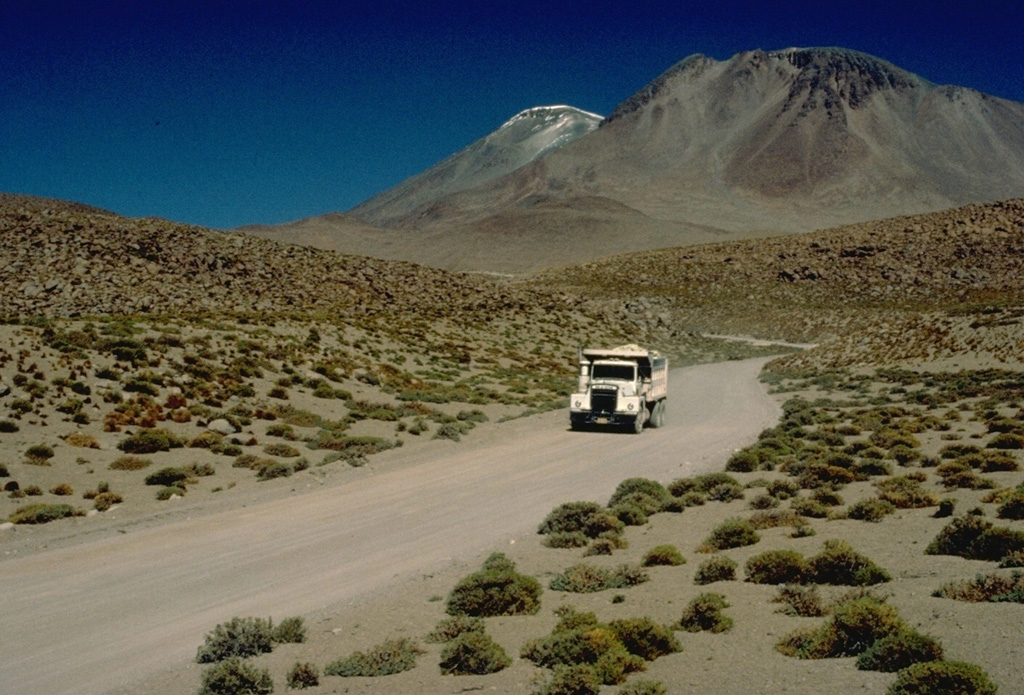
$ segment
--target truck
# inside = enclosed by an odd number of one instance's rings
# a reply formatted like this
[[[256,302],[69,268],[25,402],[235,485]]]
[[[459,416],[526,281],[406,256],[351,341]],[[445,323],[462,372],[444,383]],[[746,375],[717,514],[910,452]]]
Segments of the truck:
[[[655,351],[631,344],[609,349],[580,349],[577,391],[570,396],[570,424],[573,431],[593,426],[624,426],[639,434],[648,423],[652,428],[664,425],[668,382],[668,360]]]

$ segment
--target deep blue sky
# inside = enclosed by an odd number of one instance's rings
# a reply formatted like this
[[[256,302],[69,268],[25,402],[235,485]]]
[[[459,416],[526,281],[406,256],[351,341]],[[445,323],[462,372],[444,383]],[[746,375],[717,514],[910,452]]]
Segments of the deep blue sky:
[[[220,228],[250,223],[274,223],[346,209],[420,171],[489,132],[522,109],[537,105],[568,104],[603,115],[677,61],[696,52],[722,60],[742,50],[831,45],[867,51],[940,84],[957,84],[1024,102],[1024,3],[1019,1],[923,2],[914,7],[891,1],[754,3],[707,2],[507,2],[495,1],[353,2],[185,0],[0,0],[0,190],[81,201],[131,216],[155,216]]]

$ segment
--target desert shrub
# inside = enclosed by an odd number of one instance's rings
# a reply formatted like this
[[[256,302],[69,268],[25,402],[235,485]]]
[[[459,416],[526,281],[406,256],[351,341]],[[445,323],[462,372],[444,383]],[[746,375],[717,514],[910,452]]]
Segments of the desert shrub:
[[[830,540],[825,542],[825,547],[822,553],[809,559],[807,565],[807,575],[810,582],[821,584],[859,586],[867,586],[889,581],[891,577],[887,572],[865,557],[854,551],[849,544],[841,540]]]
[[[795,551],[789,550],[770,550],[750,558],[746,563],[746,578],[749,582],[761,584],[771,584],[802,583],[807,570],[807,565],[803,555]]]
[[[123,502],[123,497],[119,494],[107,491],[107,492],[98,493],[94,498],[94,507],[97,511],[104,512],[109,510],[115,505]]]
[[[646,617],[611,621],[609,626],[629,653],[648,661],[652,661],[662,656],[680,651],[680,645],[670,629]]]
[[[878,522],[887,515],[895,512],[895,506],[890,502],[886,500],[878,498],[867,498],[859,501],[848,508],[847,513],[848,518],[859,520],[874,522]]]
[[[35,525],[47,523],[60,519],[76,516],[83,516],[84,512],[66,504],[52,504],[39,503],[29,505],[15,511],[8,519],[11,523]]]
[[[823,518],[827,517],[829,512],[827,506],[818,500],[811,498],[800,497],[793,500],[790,505],[790,509],[798,515],[813,518]]]
[[[99,449],[100,445],[98,441],[94,436],[80,432],[74,432],[64,437],[64,441],[69,445],[81,448]]]
[[[892,475],[892,468],[887,462],[879,460],[867,459],[862,459],[852,466],[851,471],[857,480],[865,480],[871,477]]]
[[[714,486],[706,491],[707,499],[715,501],[726,502],[743,499],[744,495],[743,489],[739,484],[731,483],[724,483]]]
[[[284,423],[275,423],[268,426],[266,430],[266,435],[269,436],[279,437],[290,441],[294,441],[298,438],[292,426]]]
[[[788,499],[796,495],[799,489],[798,485],[794,482],[789,480],[774,480],[767,485],[766,492],[770,495],[780,500]]]
[[[732,455],[726,463],[725,470],[731,472],[751,472],[757,470],[760,465],[760,459],[756,454],[748,450],[742,450]]]
[[[186,446],[189,448],[202,448],[209,449],[217,445],[224,439],[224,435],[218,432],[210,431],[205,431],[187,442]]]
[[[50,493],[59,496],[66,496],[73,495],[74,491],[71,485],[67,483],[61,483],[50,489]]]
[[[632,503],[625,502],[616,505],[609,510],[611,514],[621,522],[627,526],[641,526],[647,523],[648,517],[644,509],[639,505]]]
[[[1009,576],[997,574],[979,575],[973,580],[949,583],[934,592],[933,596],[969,602],[1009,602],[1024,603],[1024,573],[1016,571]]]
[[[691,632],[707,631],[717,633],[729,630],[732,626],[732,619],[723,615],[721,611],[729,606],[723,595],[715,593],[703,593],[692,599],[684,611],[678,625],[680,629]]]
[[[710,558],[699,566],[695,574],[695,583],[699,585],[703,585],[721,581],[730,581],[735,580],[737,564],[731,559],[724,556],[716,556]]]
[[[997,688],[990,680],[983,670],[972,664],[962,662],[938,660],[914,664],[898,672],[895,681],[888,691],[886,695],[995,695]]]
[[[997,517],[1003,519],[1016,520],[1020,520],[1024,519],[1024,490],[1017,490],[1015,494],[1004,501],[997,509]]]
[[[446,644],[441,653],[440,667],[442,674],[465,675],[483,675],[498,672],[511,664],[511,660],[503,648],[494,642],[492,638],[481,630],[473,630],[460,634]]]
[[[196,660],[199,664],[217,662],[233,657],[245,658],[271,652],[273,647],[273,628],[271,620],[252,617],[246,618],[236,617],[227,622],[219,624],[205,636],[204,643],[197,651]]]
[[[749,508],[757,510],[765,510],[774,508],[779,505],[779,500],[773,496],[765,493],[756,496],[748,502]]]
[[[592,667],[584,664],[569,666],[556,666],[551,680],[537,691],[537,695],[599,695],[602,681],[597,675]]]
[[[642,508],[646,514],[652,514],[659,510],[664,502],[671,496],[662,484],[652,480],[641,478],[628,478],[619,484],[607,504],[609,509],[623,503],[630,503]]]
[[[202,680],[198,695],[261,695],[272,693],[274,689],[273,683],[268,670],[258,668],[246,660],[236,657],[232,657],[205,669],[202,674]]]
[[[549,534],[543,539],[542,543],[545,547],[554,548],[579,548],[586,547],[590,541],[584,533],[577,531],[573,532],[557,532]]]
[[[341,658],[328,664],[324,670],[324,674],[346,677],[374,677],[394,674],[410,670],[415,667],[417,657],[424,652],[415,641],[404,638],[389,639],[365,652],[357,650],[345,658]]]
[[[157,491],[156,495],[156,499],[160,501],[165,501],[170,499],[175,496],[182,497],[186,494],[186,489],[183,487],[175,485],[164,487]]]
[[[840,488],[856,479],[854,473],[844,468],[819,464],[812,464],[803,468],[797,476],[798,485],[803,489],[810,489],[829,488],[835,490]]]
[[[20,429],[18,425],[14,421],[8,420],[0,420],[0,433],[11,433],[18,432]]]
[[[306,636],[306,629],[303,618],[298,616],[290,617],[284,619],[273,628],[272,635],[273,642],[282,644],[287,643],[301,643],[305,642]]]
[[[1013,450],[1017,450],[1024,449],[1024,435],[1016,433],[1004,432],[998,434],[987,442],[986,448],[990,449]]]
[[[894,460],[901,466],[907,466],[919,460],[924,456],[918,450],[901,445],[898,445],[889,450],[888,457]]]
[[[290,689],[303,689],[311,687],[315,687],[319,685],[319,670],[314,664],[307,662],[296,662],[289,671],[286,680],[287,684]]]
[[[54,451],[51,446],[44,444],[37,444],[29,447],[25,452],[25,457],[30,460],[35,461],[46,461],[54,456]]]
[[[591,593],[614,588],[623,588],[633,586],[648,581],[649,576],[639,568],[626,565],[621,565],[614,569],[607,569],[585,564],[578,564],[568,568],[563,572],[553,577],[549,585],[552,590],[576,593]]]
[[[993,450],[987,450],[979,455],[980,460],[977,467],[983,472],[987,473],[994,472],[1011,472],[1019,470],[1019,465],[1015,457],[1003,451]]]
[[[876,641],[857,658],[856,667],[861,670],[888,672],[896,672],[916,663],[939,660],[943,654],[941,645],[934,639],[919,633],[909,628],[903,628]]]
[[[1024,550],[1017,550],[1007,553],[1001,560],[999,566],[1001,568],[1017,568],[1024,567]]]
[[[827,610],[821,599],[817,586],[803,586],[791,584],[779,587],[777,595],[772,600],[783,605],[778,611],[785,614],[802,617],[819,617],[826,614]]]
[[[920,508],[938,505],[938,497],[933,493],[923,489],[919,480],[907,477],[893,477],[874,483],[879,490],[879,499],[890,503],[897,508]]]
[[[30,496],[41,496],[43,493],[42,489],[37,485],[29,485],[24,488],[24,494]]]
[[[686,563],[685,559],[674,545],[666,544],[656,546],[647,552],[642,560],[641,565],[645,567],[656,566],[676,566]]]
[[[146,476],[145,481],[145,485],[150,485],[171,486],[189,479],[189,475],[183,468],[177,467],[166,467]]]
[[[791,527],[799,527],[806,526],[806,521],[793,511],[789,509],[784,510],[757,511],[748,518],[749,523],[757,530],[790,526]]]
[[[119,470],[132,471],[144,469],[153,463],[150,460],[135,456],[126,455],[114,460],[108,467],[111,470]]]
[[[264,446],[263,451],[268,455],[287,458],[297,457],[301,454],[299,451],[290,445],[283,443],[273,443]]]
[[[905,628],[904,624],[893,607],[874,597],[865,595],[842,601],[834,607],[833,615],[822,625],[813,628],[797,630],[783,637],[776,645],[776,649],[785,655],[806,659],[816,659],[849,656],[855,656],[863,652],[878,640]]]
[[[10,477],[9,469],[5,463],[0,462],[0,478]]]
[[[1024,532],[1017,531],[1001,527],[994,527],[992,523],[975,515],[966,515],[952,520],[931,542],[925,550],[925,554],[938,555],[952,555],[970,559],[998,561],[1012,552],[1024,550]]]
[[[181,447],[184,443],[182,439],[171,433],[161,429],[141,429],[117,444],[118,449],[128,454],[149,454]]]
[[[673,481],[667,486],[668,492],[674,497],[681,497],[692,492],[701,492],[698,482],[693,478],[681,478]]]
[[[286,462],[274,462],[266,466],[259,468],[257,475],[258,479],[263,480],[268,480],[291,476],[295,471],[292,465]]]
[[[607,531],[621,531],[623,525],[608,510],[594,502],[569,502],[561,505],[552,510],[541,524],[537,532],[547,534],[562,532],[581,532],[589,538],[595,538]]]
[[[956,505],[956,500],[949,498],[939,500],[938,508],[933,515],[933,517],[938,518],[950,517],[953,513]]]
[[[514,563],[501,553],[495,553],[489,557],[480,570],[460,580],[450,593],[447,602],[447,612],[452,615],[491,616],[533,614],[539,610],[542,588],[536,579],[516,572]]]
[[[758,542],[760,538],[752,524],[748,521],[741,519],[729,519],[715,527],[698,549],[698,552],[708,552],[751,545]]]
[[[619,689],[618,695],[666,695],[667,691],[665,685],[659,681],[645,680],[637,680],[637,681],[626,684]]]
[[[834,490],[826,488],[818,488],[811,495],[811,499],[830,507],[841,506],[845,503],[842,497]]]
[[[484,630],[484,623],[482,618],[464,615],[457,615],[441,620],[435,627],[433,631],[426,636],[426,641],[432,643],[444,643],[452,640],[464,633]]]

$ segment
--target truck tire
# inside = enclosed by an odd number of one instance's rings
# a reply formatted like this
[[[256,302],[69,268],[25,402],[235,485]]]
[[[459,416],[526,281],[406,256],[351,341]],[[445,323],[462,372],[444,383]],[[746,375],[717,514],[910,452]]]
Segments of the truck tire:
[[[665,401],[663,399],[655,404],[651,414],[650,425],[653,428],[659,428],[663,426],[664,422]]]
[[[644,413],[647,407],[642,406],[639,411],[634,421],[634,433],[639,434],[643,431],[644,423]]]

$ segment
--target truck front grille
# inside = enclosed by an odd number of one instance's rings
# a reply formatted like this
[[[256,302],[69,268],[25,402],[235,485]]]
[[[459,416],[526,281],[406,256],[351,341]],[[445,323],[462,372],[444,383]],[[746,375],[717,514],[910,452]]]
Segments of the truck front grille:
[[[600,413],[614,413],[617,405],[617,390],[593,390],[591,396],[591,408],[593,412]]]

